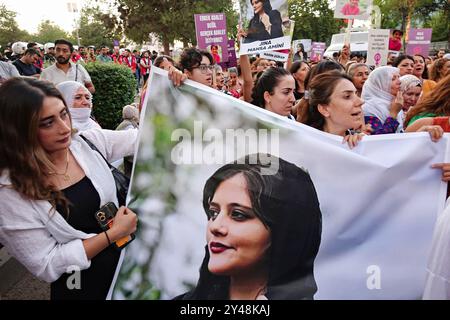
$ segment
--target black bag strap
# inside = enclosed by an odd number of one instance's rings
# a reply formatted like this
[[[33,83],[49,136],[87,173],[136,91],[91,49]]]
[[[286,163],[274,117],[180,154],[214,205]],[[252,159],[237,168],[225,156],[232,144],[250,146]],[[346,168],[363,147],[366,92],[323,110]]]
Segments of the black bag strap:
[[[77,82],[78,74],[78,62],[76,65],[76,73],[75,82]],[[95,150],[99,151],[96,149],[95,149]],[[87,141],[89,140],[84,140]]]
[[[97,151],[105,161],[106,162],[108,166],[111,170],[115,168],[115,167],[112,166],[103,155],[92,142],[82,135],[79,136],[89,145],[91,149]]]

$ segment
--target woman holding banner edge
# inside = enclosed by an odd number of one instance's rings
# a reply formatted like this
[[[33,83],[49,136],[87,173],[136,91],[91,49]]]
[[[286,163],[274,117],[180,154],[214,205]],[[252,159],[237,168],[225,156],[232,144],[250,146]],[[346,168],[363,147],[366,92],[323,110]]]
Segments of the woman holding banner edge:
[[[114,225],[106,231],[101,230],[94,216],[101,206],[109,202],[118,203],[114,179],[108,166],[98,152],[93,150],[73,129],[69,110],[61,94],[51,83],[28,78],[13,78],[4,83],[0,89],[0,191],[0,241],[12,255],[37,277],[51,283],[51,299],[105,300],[121,253],[110,244],[136,231],[137,217],[130,209],[121,206],[114,219]],[[110,161],[132,154],[137,140],[137,130],[117,131],[95,129],[83,131],[83,135],[99,148]]]

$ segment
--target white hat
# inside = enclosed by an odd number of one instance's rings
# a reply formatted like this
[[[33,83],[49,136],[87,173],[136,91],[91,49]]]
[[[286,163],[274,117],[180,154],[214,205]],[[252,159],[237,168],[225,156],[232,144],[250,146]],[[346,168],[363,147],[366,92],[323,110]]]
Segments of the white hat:
[[[444,58],[450,60],[450,53],[446,53],[443,57]]]
[[[19,55],[24,54],[27,48],[27,43],[25,42],[15,42],[12,46],[11,48],[13,52],[15,55]]]
[[[49,42],[45,44],[44,47],[45,53],[49,53],[48,52],[50,48],[54,48],[56,46],[54,45],[56,44],[52,43]]]

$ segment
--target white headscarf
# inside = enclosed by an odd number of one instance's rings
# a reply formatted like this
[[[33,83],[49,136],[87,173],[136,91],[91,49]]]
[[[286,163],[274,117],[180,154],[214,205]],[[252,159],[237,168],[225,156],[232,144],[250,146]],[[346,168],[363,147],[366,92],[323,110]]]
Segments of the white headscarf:
[[[72,81],[66,81],[61,83],[56,86],[63,96],[64,100],[65,100],[70,112],[72,120],[72,127],[79,130],[77,131],[82,131],[94,128],[101,128],[95,121],[90,118],[92,109],[92,102],[89,108],[73,108],[73,104],[76,93],[80,88],[84,88],[91,98],[92,100],[92,94],[88,91],[84,85],[78,82]]]
[[[364,84],[362,91],[362,99],[366,102],[363,106],[364,116],[374,116],[380,119],[384,123],[386,119],[390,116],[390,105],[394,97],[390,92],[391,90],[392,79],[394,74],[399,72],[398,68],[387,66],[377,68],[371,72],[367,80]]]
[[[411,88],[419,86],[422,86],[422,83],[420,79],[413,75],[407,74],[408,75],[401,76],[399,79],[401,83],[400,90],[402,93],[410,89]]]

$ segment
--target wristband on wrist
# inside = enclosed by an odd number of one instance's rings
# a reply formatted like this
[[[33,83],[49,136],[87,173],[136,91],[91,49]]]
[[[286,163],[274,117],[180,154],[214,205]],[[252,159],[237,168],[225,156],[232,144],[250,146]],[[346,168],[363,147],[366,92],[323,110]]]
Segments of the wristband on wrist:
[[[106,237],[108,242],[108,246],[112,245],[111,244],[110,238],[109,237],[106,230],[105,232],[104,230],[104,233]]]

